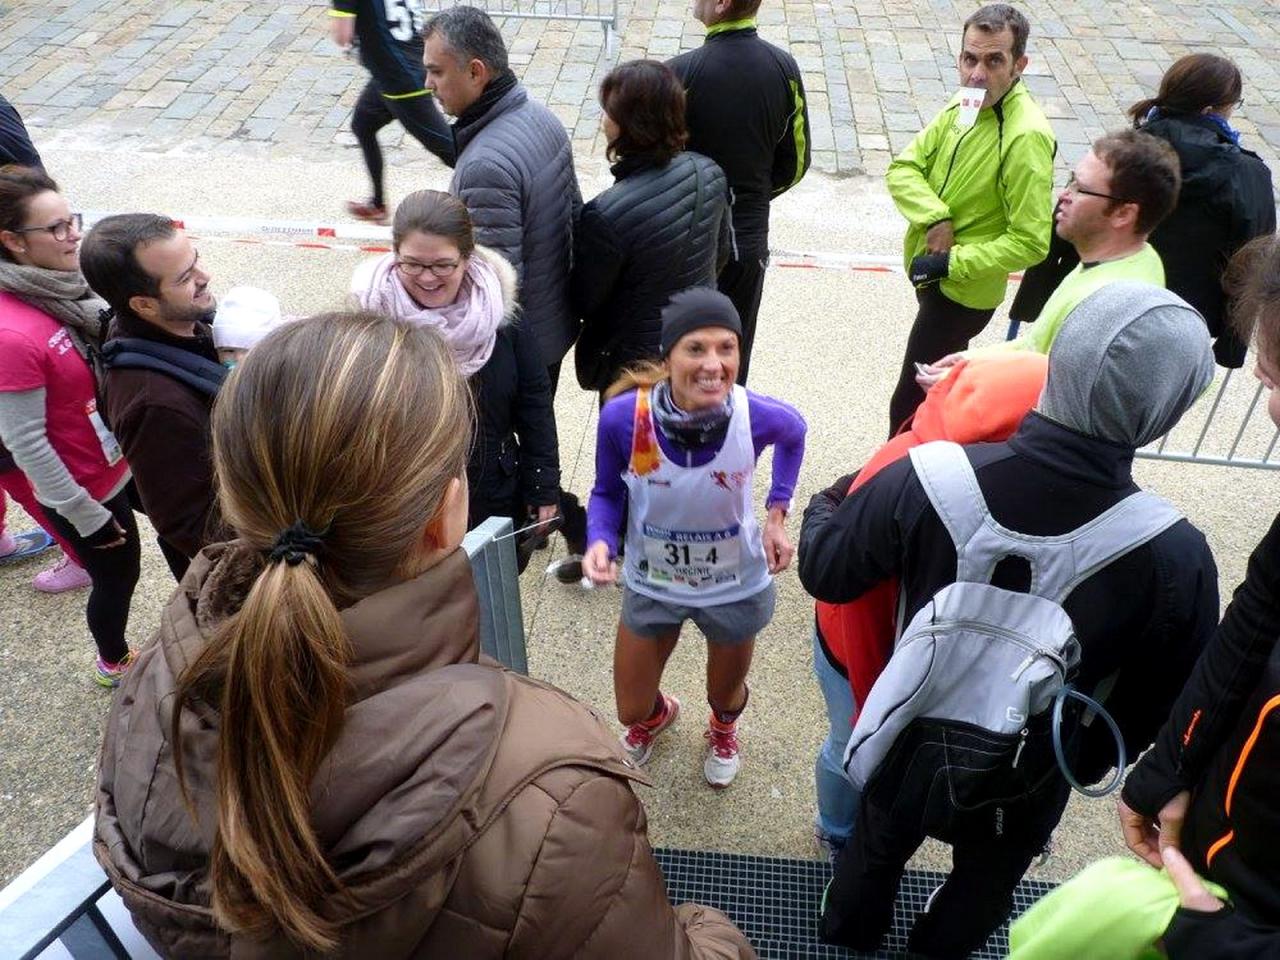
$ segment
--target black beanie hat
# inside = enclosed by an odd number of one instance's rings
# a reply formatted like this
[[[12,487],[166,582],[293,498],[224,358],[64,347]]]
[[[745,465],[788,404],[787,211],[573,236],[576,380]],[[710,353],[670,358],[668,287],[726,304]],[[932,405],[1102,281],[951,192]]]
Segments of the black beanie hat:
[[[731,300],[714,288],[692,287],[674,294],[661,314],[660,355],[665,359],[680,338],[694,330],[706,327],[720,327],[730,330],[736,334],[741,342],[743,332],[740,318]]]

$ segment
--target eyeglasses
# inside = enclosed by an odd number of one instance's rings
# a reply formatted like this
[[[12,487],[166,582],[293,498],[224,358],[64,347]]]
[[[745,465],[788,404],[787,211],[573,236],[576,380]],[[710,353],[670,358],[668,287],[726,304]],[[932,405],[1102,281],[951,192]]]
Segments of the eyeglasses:
[[[74,213],[68,218],[47,225],[21,228],[11,231],[17,233],[42,232],[49,232],[55,241],[65,241],[70,238],[72,231],[78,234],[82,232],[83,217],[81,213]]]
[[[1070,192],[1077,194],[1106,199],[1119,203],[1128,203],[1134,202],[1114,195],[1086,189],[1079,184],[1074,173],[1071,173],[1068,178],[1065,189]]]
[[[416,277],[422,274],[424,270],[429,270],[435,277],[444,278],[451,276],[458,268],[461,262],[456,260],[448,261],[439,261],[428,264],[410,260],[396,260],[395,265],[405,276]]]

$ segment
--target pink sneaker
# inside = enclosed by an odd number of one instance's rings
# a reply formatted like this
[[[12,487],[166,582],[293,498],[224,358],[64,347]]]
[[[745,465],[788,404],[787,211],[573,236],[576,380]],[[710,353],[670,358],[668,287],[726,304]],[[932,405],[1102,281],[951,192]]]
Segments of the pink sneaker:
[[[657,720],[650,723],[642,722],[630,725],[619,739],[624,751],[636,766],[642,766],[649,758],[652,752],[655,738],[670,727],[677,720],[680,710],[680,702],[674,697],[662,694],[664,710]]]
[[[89,587],[91,580],[87,572],[64,553],[61,559],[52,567],[39,573],[33,578],[32,585],[37,590],[48,593],[59,593]]]

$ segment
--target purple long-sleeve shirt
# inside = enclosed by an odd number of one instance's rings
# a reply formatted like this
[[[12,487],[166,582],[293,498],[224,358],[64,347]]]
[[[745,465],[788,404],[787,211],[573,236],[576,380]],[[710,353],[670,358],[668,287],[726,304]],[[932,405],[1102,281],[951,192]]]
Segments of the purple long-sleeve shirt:
[[[616,554],[627,498],[627,488],[623,478],[628,470],[633,442],[636,392],[630,391],[607,402],[601,411],[597,430],[596,479],[588,505],[588,544],[603,540],[609,547],[611,555]],[[757,460],[766,446],[774,445],[772,485],[766,500],[766,507],[780,505],[789,510],[804,452],[806,423],[800,412],[787,403],[746,390],[754,451]],[[720,446],[708,446],[687,452],[680,449],[658,428],[655,432],[662,451],[673,462],[692,467],[706,465],[719,452]]]

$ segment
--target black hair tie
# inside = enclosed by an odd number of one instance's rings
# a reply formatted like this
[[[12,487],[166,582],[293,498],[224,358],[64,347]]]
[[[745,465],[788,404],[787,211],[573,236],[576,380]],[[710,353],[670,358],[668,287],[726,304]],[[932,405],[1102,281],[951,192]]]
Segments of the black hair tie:
[[[268,556],[271,561],[285,560],[291,566],[299,565],[309,556],[316,557],[324,547],[324,537],[330,532],[328,527],[320,531],[316,531],[310,528],[301,520],[297,520],[294,524],[281,533],[270,550]]]

